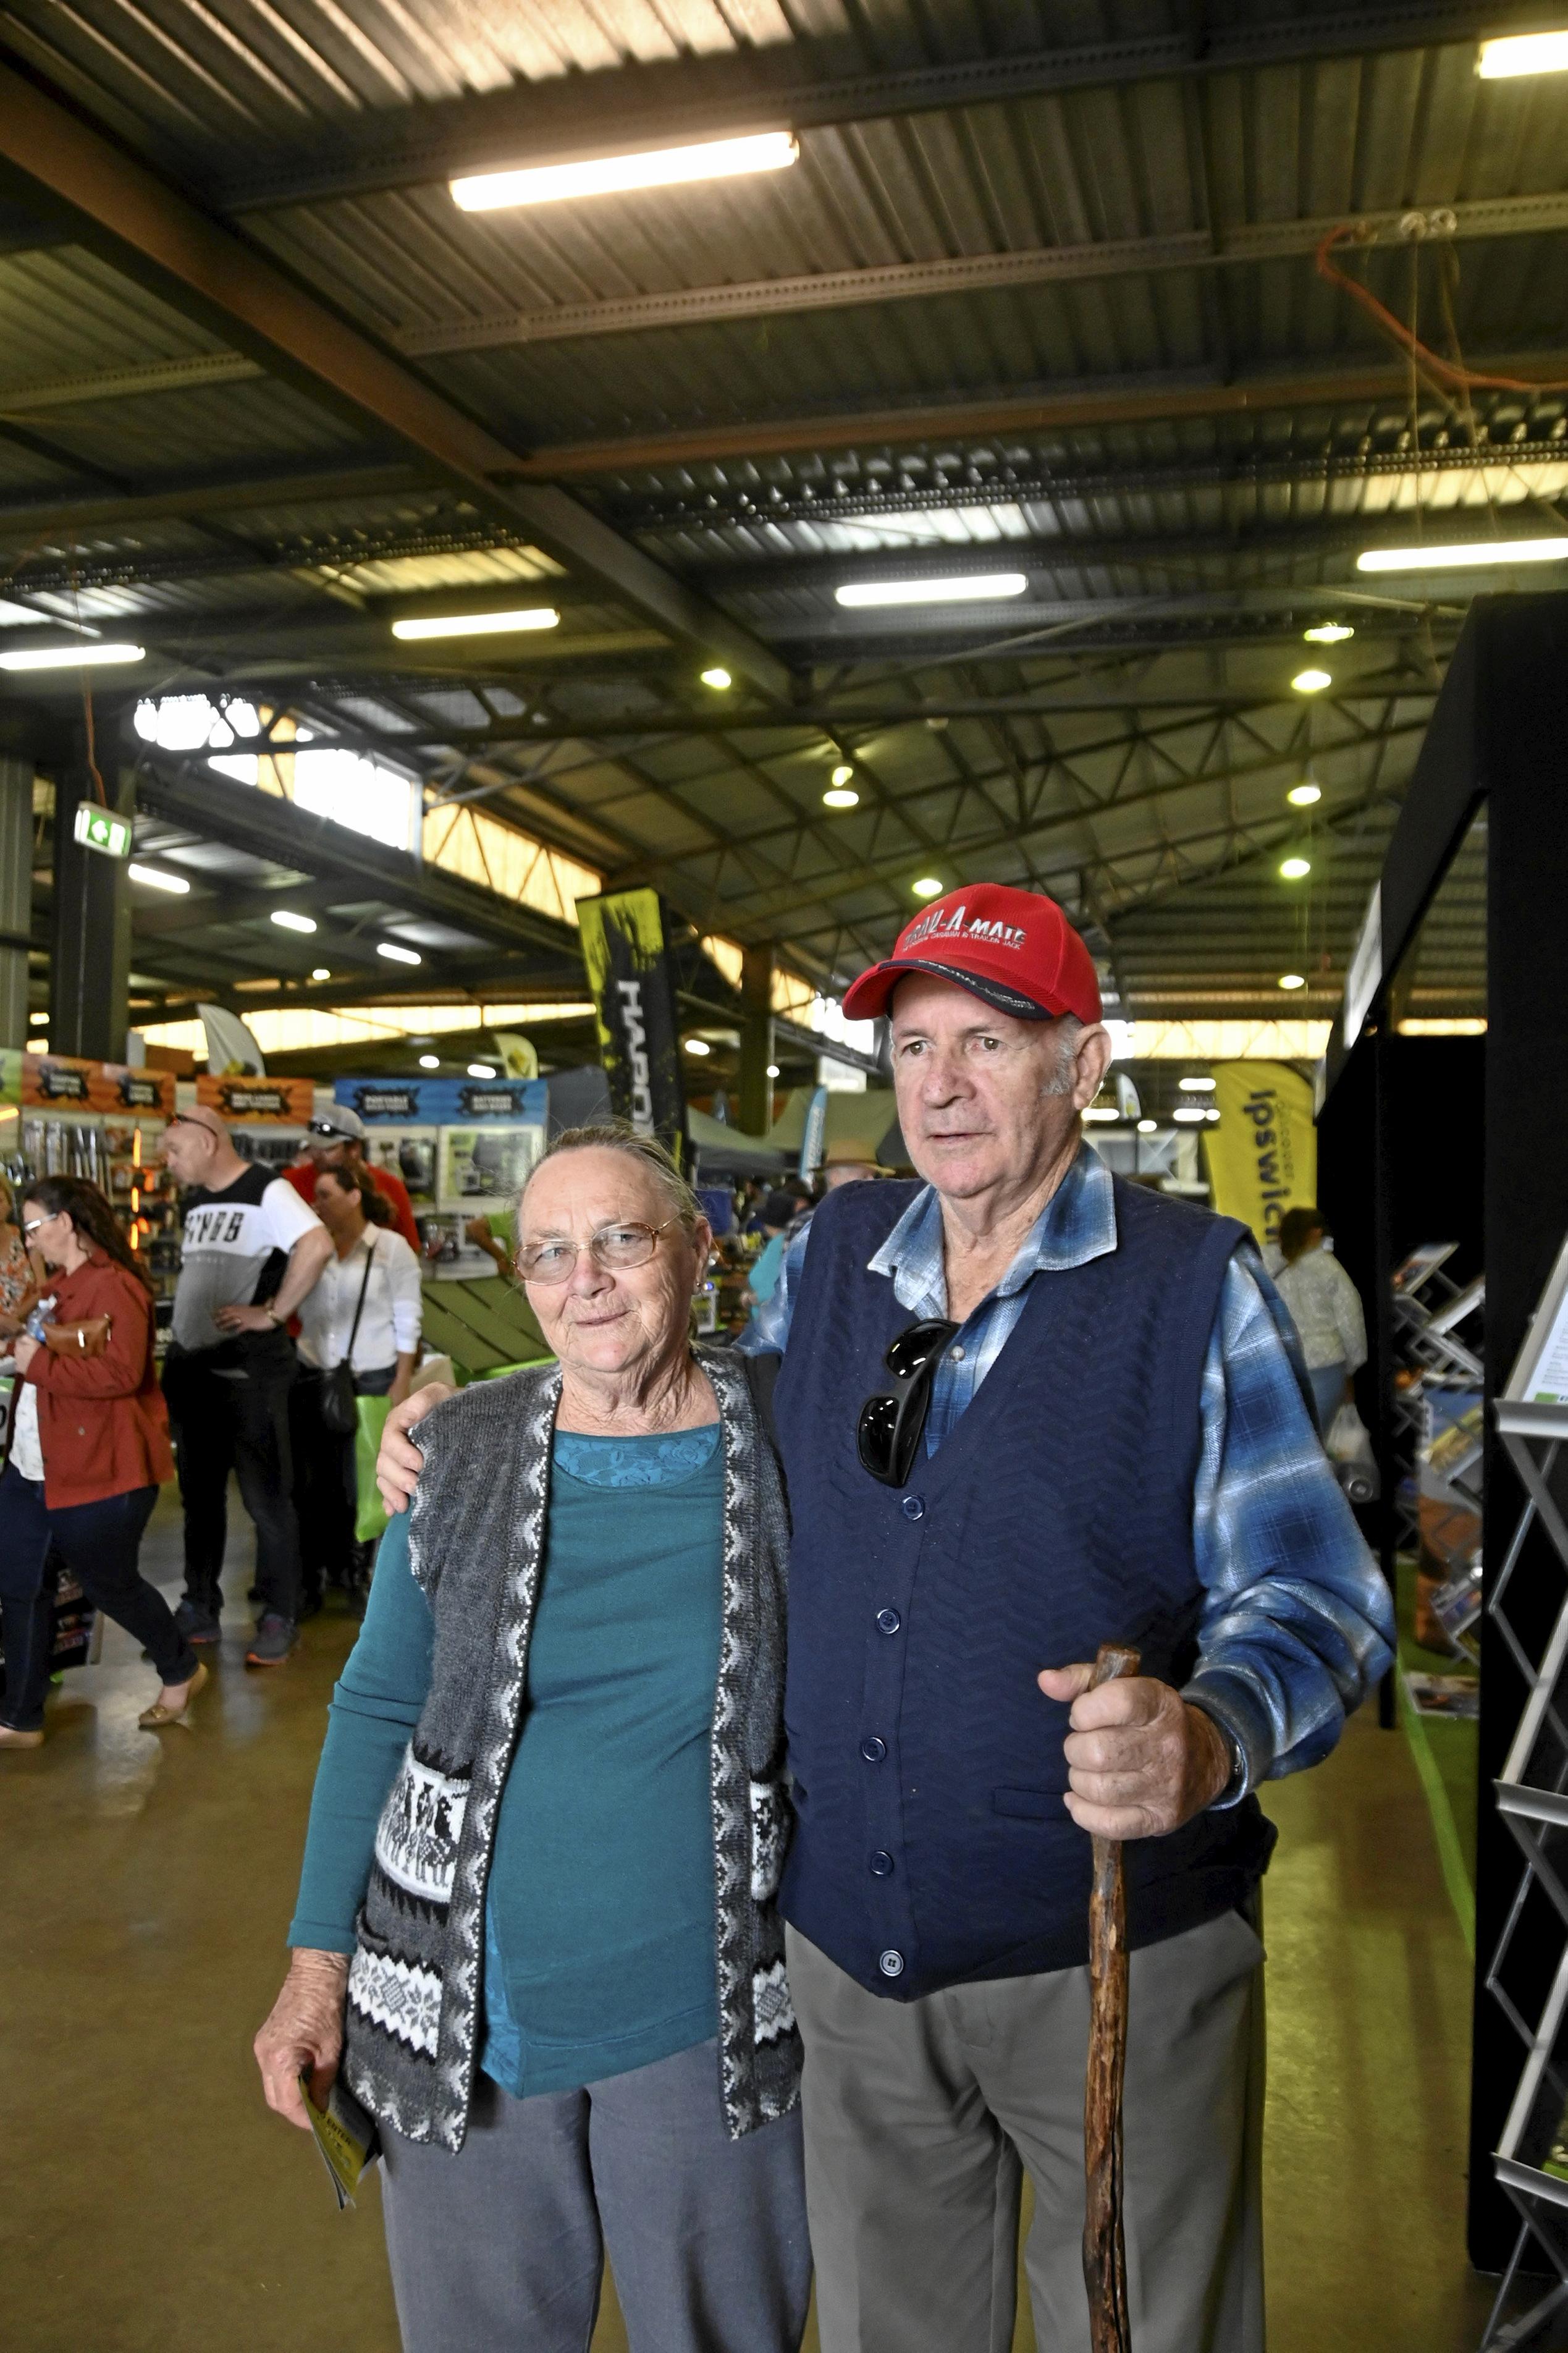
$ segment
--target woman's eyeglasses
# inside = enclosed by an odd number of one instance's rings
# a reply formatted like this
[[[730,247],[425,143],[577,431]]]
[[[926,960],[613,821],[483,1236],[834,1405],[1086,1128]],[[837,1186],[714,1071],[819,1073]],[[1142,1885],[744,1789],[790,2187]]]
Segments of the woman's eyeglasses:
[[[548,1286],[562,1283],[571,1277],[581,1251],[585,1249],[596,1265],[607,1271],[629,1271],[648,1262],[656,1253],[658,1237],[679,1220],[675,1217],[656,1227],[637,1221],[618,1221],[597,1229],[584,1244],[555,1237],[523,1244],[518,1250],[516,1263],[523,1279]]]
[[[890,1391],[868,1398],[860,1411],[857,1435],[858,1457],[863,1467],[879,1482],[897,1487],[907,1483],[924,1430],[935,1373],[944,1350],[959,1325],[939,1318],[915,1322],[896,1336],[885,1354],[884,1364],[894,1383]]]

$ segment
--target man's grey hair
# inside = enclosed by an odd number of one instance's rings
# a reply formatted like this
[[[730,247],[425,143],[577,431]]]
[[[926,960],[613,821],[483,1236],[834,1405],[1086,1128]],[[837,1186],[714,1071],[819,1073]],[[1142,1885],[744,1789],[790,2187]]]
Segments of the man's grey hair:
[[[1075,1061],[1078,1043],[1087,1026],[1079,1016],[1068,1013],[1059,1017],[1057,1026],[1058,1057],[1054,1071],[1042,1092],[1046,1096],[1061,1096],[1071,1092],[1076,1081]]]
[[[696,1195],[663,1143],[621,1121],[605,1121],[564,1129],[552,1138],[519,1192],[518,1208],[519,1221],[529,1184],[546,1162],[565,1153],[593,1149],[615,1151],[631,1160],[654,1178],[672,1217],[678,1218],[689,1239],[705,1214]]]

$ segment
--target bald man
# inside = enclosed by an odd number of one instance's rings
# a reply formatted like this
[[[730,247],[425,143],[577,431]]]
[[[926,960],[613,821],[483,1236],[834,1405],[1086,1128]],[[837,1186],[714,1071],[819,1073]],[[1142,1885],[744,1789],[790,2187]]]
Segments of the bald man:
[[[185,1520],[185,1593],[176,1620],[190,1642],[216,1643],[219,1638],[228,1474],[234,1470],[257,1536],[256,1565],[259,1615],[246,1662],[259,1667],[283,1664],[296,1641],[300,1584],[300,1546],[294,1507],[287,1403],[298,1364],[287,1324],[332,1254],[331,1239],[315,1213],[280,1176],[239,1156],[219,1115],[199,1104],[174,1115],[163,1136],[163,1156],[184,1190],[182,1264],[174,1303],[173,1332],[163,1374]]]

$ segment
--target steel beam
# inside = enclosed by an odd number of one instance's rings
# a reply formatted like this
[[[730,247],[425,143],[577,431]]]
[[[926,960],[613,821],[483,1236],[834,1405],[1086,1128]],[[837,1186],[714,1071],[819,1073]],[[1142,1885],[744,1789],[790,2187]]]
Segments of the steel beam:
[[[533,479],[561,481],[620,472],[870,446],[899,446],[1116,425],[1263,415],[1316,407],[1339,407],[1409,395],[1408,370],[1390,363],[1261,373],[1227,381],[1189,373],[1064,387],[1045,385],[1030,392],[893,409],[748,420],[742,424],[625,436],[544,447],[524,460],[521,470]],[[1556,347],[1527,353],[1469,353],[1471,368],[1553,379],[1568,369],[1568,353]]]
[[[544,951],[558,959],[575,952],[575,934],[571,927],[502,899],[489,892],[271,795],[237,784],[205,768],[188,767],[153,753],[144,754],[135,779],[138,805],[188,829],[201,839],[220,841],[271,862],[285,862],[313,877],[340,876],[361,892],[520,953]]]
[[[391,433],[486,508],[521,522],[531,537],[574,571],[685,644],[718,654],[765,692],[783,699],[791,685],[787,670],[752,637],[559,488],[520,480],[519,455],[310,293],[236,231],[216,221],[15,68],[0,63],[0,157],[27,197],[68,219],[77,240],[227,344],[357,426]]]
[[[264,508],[384,498],[430,485],[429,470],[406,462],[372,463],[357,466],[317,467],[235,478],[211,475],[152,484],[121,496],[0,503],[0,536],[29,542],[55,532],[108,530],[165,519],[197,519]]]
[[[1237,226],[1214,236],[1204,230],[882,265],[491,313],[395,333],[390,340],[405,354],[423,357],[495,348],[958,294],[1302,258],[1312,254],[1325,236],[1348,220],[1362,245],[1513,237],[1568,228],[1568,195],[1548,193],[1417,209]]]
[[[1508,28],[1507,13],[1476,6],[1419,5],[1306,13],[1255,22],[1046,47],[892,71],[844,71],[845,43],[812,40],[573,75],[457,100],[374,111],[362,123],[342,119],[258,169],[244,164],[215,174],[208,191],[215,204],[232,210],[275,208],[438,181],[454,174],[644,144],[666,144],[775,126],[808,131],[926,111],[991,105],[1060,92],[1242,71],[1326,58],[1464,43]]]
[[[729,712],[679,711],[652,714],[598,714],[577,723],[553,718],[536,727],[529,718],[496,721],[489,729],[429,729],[385,739],[387,752],[443,748],[477,752],[505,744],[614,740],[620,736],[671,737],[756,733],[849,736],[923,723],[929,719],[1048,719],[1055,715],[1112,712],[1189,712],[1195,721],[1209,713],[1255,712],[1303,705],[1283,681],[1279,691],[1199,688],[1188,693],[1115,689],[1052,694],[1049,690],[987,698],[934,691],[919,702],[801,705],[789,714],[742,709]],[[1392,681],[1381,674],[1363,680],[1349,678],[1312,698],[1317,706],[1372,701],[1430,701],[1440,691],[1437,683],[1414,677]]]

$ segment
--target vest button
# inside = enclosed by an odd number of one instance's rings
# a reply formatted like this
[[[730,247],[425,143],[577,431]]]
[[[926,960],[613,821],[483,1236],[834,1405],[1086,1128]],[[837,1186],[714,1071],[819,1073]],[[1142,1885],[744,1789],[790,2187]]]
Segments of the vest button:
[[[876,1623],[880,1631],[889,1636],[898,1633],[901,1623],[899,1612],[892,1608],[886,1608],[877,1613]]]
[[[882,1761],[887,1754],[887,1745],[879,1736],[871,1736],[863,1740],[860,1745],[860,1754],[866,1761],[874,1763]]]
[[[904,1496],[901,1506],[904,1516],[911,1522],[918,1521],[923,1517],[925,1506],[922,1498],[918,1495],[909,1494]]]
[[[884,1850],[873,1851],[868,1859],[869,1869],[872,1875],[880,1878],[885,1878],[892,1874],[895,1866],[893,1857]]]
[[[905,1966],[904,1957],[897,1949],[889,1948],[880,1953],[879,1959],[879,1967],[881,1973],[891,1979],[902,1974]]]

